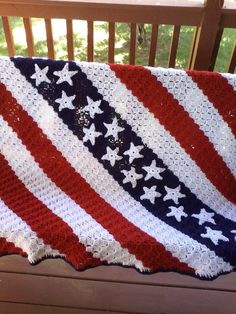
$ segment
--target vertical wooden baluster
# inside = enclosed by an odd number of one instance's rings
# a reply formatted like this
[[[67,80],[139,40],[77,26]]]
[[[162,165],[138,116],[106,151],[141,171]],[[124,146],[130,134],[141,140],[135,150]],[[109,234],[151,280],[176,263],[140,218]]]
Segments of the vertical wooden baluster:
[[[87,21],[88,32],[87,33],[87,60],[90,62],[92,62],[94,58],[94,22],[92,21]]]
[[[114,63],[114,58],[115,42],[115,23],[113,22],[109,22],[109,43],[108,58],[108,62],[110,63]]]
[[[199,27],[196,27],[194,32],[193,35],[191,47],[188,60],[188,64],[187,68],[190,69],[193,62],[193,57],[196,50],[195,48],[198,35],[199,31]]]
[[[23,18],[23,21],[26,35],[27,47],[28,51],[28,55],[29,57],[33,57],[35,55],[34,44],[32,28],[32,24],[30,18]]]
[[[229,73],[234,73],[234,72],[236,65],[236,43],[235,41],[235,45],[233,50],[232,53],[229,63],[228,70]]]
[[[3,26],[6,42],[7,44],[8,54],[11,58],[12,57],[15,55],[15,50],[14,41],[12,33],[12,30],[10,24],[9,17],[5,16],[3,16],[2,19]]]
[[[213,71],[215,66],[216,61],[219,49],[222,37],[224,29],[223,28],[219,28],[217,34],[214,45],[213,52],[210,64],[208,70]]]
[[[148,64],[149,66],[153,66],[155,65],[155,61],[157,45],[158,29],[158,25],[154,24],[152,26],[151,38],[151,42],[149,56],[149,60]]]
[[[176,68],[175,67],[177,51],[179,40],[180,30],[181,26],[179,25],[175,25],[172,37],[171,46],[169,56],[168,67]]]
[[[136,23],[131,23],[130,26],[131,33],[130,38],[130,49],[129,60],[129,64],[133,65],[135,64],[135,60],[136,44]]]
[[[52,26],[51,19],[45,19],[44,22],[45,20],[46,34],[47,40],[48,54],[48,58],[52,59],[56,59],[55,58],[54,46],[53,41]]]
[[[66,20],[67,36],[67,46],[68,56],[68,60],[74,60],[74,51],[73,34],[73,24],[72,20],[68,19]]]

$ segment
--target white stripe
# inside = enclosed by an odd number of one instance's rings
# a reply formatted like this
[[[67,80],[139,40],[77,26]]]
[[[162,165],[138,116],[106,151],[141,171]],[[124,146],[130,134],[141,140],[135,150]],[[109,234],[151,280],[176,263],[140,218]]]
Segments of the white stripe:
[[[33,195],[40,200],[55,214],[59,217],[71,227],[74,233],[85,246],[87,251],[91,252],[93,256],[109,263],[121,263],[124,265],[133,265],[142,270],[147,270],[139,260],[137,260],[135,256],[129,253],[127,249],[123,249],[110,233],[99,224],[78,205],[61,190],[47,177],[35,161],[30,153],[22,143],[12,129],[0,115],[0,132],[2,135],[0,141],[0,149],[11,167],[15,173]]]
[[[168,167],[200,200],[211,208],[217,213],[236,222],[236,206],[226,199],[215,187],[202,171],[174,138],[154,116],[134,95],[127,89],[115,75],[108,65],[82,62],[78,64],[86,74],[98,91],[121,116],[132,128],[137,135],[141,137],[143,142],[160,158],[161,158]]]
[[[236,93],[236,74],[226,73],[220,73],[220,75],[222,75],[228,82],[233,88]]]
[[[32,87],[14,66],[9,60],[6,66],[9,74],[4,76],[4,81],[19,103],[32,117],[36,121],[43,131],[62,154],[75,169],[89,183],[91,187],[113,207],[115,208],[129,221],[161,243],[176,257],[182,262],[186,263],[191,267],[201,276],[214,276],[222,272],[228,271],[232,270],[232,266],[206,247],[158,219],[146,210],[141,204],[136,201],[125,191],[121,187],[113,178],[92,155],[79,139],[72,133],[43,98],[38,94],[36,89]],[[11,87],[11,80],[18,82]],[[6,79],[9,75],[11,79]]]
[[[19,217],[10,209],[6,206],[4,202],[0,198],[0,237],[4,237],[8,242],[12,242],[16,246],[22,249],[27,255],[29,262],[33,263],[47,256],[64,256],[57,250],[52,249],[49,245],[45,245],[42,239],[37,237],[36,233],[32,231],[30,227]]]
[[[157,68],[146,67],[162,84],[173,96],[195,122],[214,146],[215,149],[222,158],[235,177],[236,177],[236,141],[230,128],[214,106],[208,99],[208,98],[188,74],[182,70]]]

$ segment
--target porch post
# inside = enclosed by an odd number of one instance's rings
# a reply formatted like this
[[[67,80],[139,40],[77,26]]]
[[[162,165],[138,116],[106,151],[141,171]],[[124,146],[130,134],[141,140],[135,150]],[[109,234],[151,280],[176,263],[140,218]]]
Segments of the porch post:
[[[220,25],[223,3],[224,5],[224,0],[205,0],[205,9],[202,18],[201,23],[196,32],[195,36],[195,44],[192,51],[191,61],[190,65],[190,69],[203,70],[207,70],[211,68],[211,63],[218,32]]]

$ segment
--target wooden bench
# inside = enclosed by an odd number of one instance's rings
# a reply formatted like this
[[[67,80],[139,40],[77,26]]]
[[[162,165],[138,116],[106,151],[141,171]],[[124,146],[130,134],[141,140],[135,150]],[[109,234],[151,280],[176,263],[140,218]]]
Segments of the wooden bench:
[[[203,281],[184,275],[173,273],[161,273],[150,275],[139,274],[136,270],[113,266],[102,266],[81,272],[76,271],[64,261],[59,259],[52,259],[46,260],[35,266],[29,265],[27,260],[18,256],[8,256],[0,258],[0,314],[34,314],[89,313],[105,313],[109,312],[130,313],[176,314],[180,313],[203,314],[234,314],[236,307],[236,273],[221,276],[213,281]]]

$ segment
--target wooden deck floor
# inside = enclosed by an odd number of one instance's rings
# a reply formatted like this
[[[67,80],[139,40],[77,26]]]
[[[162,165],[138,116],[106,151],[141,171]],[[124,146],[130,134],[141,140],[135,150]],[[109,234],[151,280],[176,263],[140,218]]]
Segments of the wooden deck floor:
[[[173,273],[162,273],[151,275],[143,275],[132,269],[127,269],[115,266],[103,266],[82,272],[78,272],[62,260],[48,259],[35,266],[29,265],[27,260],[18,256],[8,256],[0,258],[0,314],[7,314],[45,314],[54,313],[58,314],[89,313],[137,313],[170,314],[186,313],[197,314],[236,314],[236,273],[221,276],[213,281],[203,281],[190,277]]]

